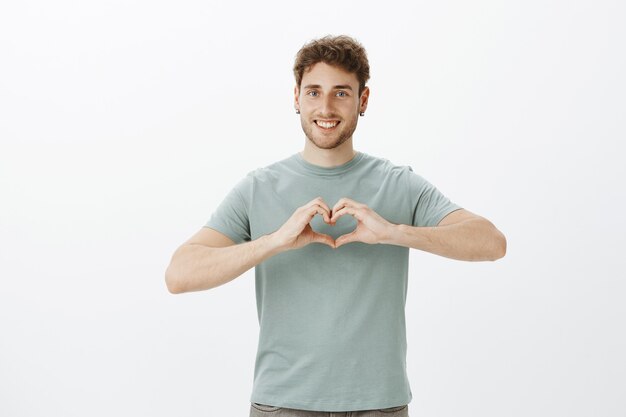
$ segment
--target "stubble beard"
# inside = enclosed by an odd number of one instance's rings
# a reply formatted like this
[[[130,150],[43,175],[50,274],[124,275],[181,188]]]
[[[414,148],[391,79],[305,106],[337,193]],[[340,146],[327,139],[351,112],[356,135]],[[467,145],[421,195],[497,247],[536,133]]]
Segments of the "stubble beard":
[[[358,114],[355,117],[348,121],[341,121],[338,127],[342,127],[340,131],[327,136],[320,132],[316,132],[319,128],[316,126],[314,121],[306,122],[301,115],[301,124],[304,132],[309,141],[319,148],[324,149],[333,149],[338,147],[351,138],[357,126]],[[335,141],[328,142],[328,138],[338,134],[339,135]]]

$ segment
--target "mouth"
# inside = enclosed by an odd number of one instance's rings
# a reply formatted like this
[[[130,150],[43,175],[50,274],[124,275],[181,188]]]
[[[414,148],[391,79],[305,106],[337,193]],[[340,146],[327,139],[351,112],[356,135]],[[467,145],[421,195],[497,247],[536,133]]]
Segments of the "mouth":
[[[314,120],[315,125],[319,128],[325,131],[331,131],[335,129],[340,123],[340,121],[336,120],[328,121]]]

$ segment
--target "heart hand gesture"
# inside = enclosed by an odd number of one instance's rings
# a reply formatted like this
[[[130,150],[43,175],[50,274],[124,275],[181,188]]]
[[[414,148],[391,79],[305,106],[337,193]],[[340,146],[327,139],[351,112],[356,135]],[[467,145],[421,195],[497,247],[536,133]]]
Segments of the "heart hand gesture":
[[[361,242],[371,244],[384,243],[389,237],[393,225],[366,205],[347,198],[340,199],[331,211],[322,198],[318,197],[295,210],[291,217],[275,233],[279,246],[288,250],[301,248],[315,242],[326,244],[335,248],[350,242]],[[346,214],[352,215],[357,221],[357,228],[350,233],[341,236],[334,240],[331,236],[314,231],[311,227],[310,223],[313,217],[318,214],[322,215],[324,222],[330,225],[335,225],[338,218]]]

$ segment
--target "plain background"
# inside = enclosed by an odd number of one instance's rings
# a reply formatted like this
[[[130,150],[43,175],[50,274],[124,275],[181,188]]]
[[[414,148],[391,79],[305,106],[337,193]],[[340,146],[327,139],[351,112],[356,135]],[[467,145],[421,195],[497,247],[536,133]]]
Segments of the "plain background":
[[[619,1],[451,1],[398,3],[318,2],[106,1],[60,1],[5,2],[0,8],[0,416],[247,416],[258,333],[253,270],[211,291],[172,295],[165,288],[164,272],[176,247],[201,228],[232,186],[248,172],[302,150],[305,138],[293,105],[293,58],[305,41],[328,34],[349,34],[364,44],[371,62],[370,104],[354,135],[354,148],[413,168],[461,206],[492,221],[508,238],[507,256],[495,262],[462,262],[412,249],[407,303],[408,371],[412,390],[411,415],[432,417],[571,416],[622,416],[626,414],[625,295],[624,151],[626,103],[625,5]]]

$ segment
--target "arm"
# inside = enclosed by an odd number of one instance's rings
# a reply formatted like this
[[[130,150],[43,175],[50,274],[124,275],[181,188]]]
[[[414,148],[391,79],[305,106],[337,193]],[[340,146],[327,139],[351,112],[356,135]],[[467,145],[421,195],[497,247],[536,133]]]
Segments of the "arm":
[[[335,223],[337,219],[346,214],[352,215],[357,221],[357,228],[350,233],[338,237],[335,242],[335,248],[351,242],[362,242],[370,244],[389,244],[419,249],[453,259],[472,261],[496,260],[504,256],[506,252],[506,240],[503,234],[489,221],[464,209],[455,210],[442,219],[436,227],[419,227],[403,224],[392,224],[366,205],[347,198],[341,198],[332,209],[331,223]]]
[[[165,274],[166,285],[169,291],[174,294],[211,289],[226,283],[238,277],[254,266],[280,252],[270,235],[264,235],[254,240],[236,245],[228,236],[209,228],[203,228],[175,251]]]
[[[326,203],[319,197],[295,210],[291,217],[276,231],[245,243],[235,244],[233,240],[217,230],[204,227],[175,251],[165,274],[167,288],[172,294],[210,289],[226,283],[241,275],[252,267],[281,252],[298,249],[312,243],[321,243],[334,247],[334,241],[331,236],[314,232],[309,223],[316,214],[322,215],[325,222],[330,223],[330,212]]]
[[[464,209],[460,209],[450,213],[440,221],[436,227],[417,227],[401,224],[390,224],[388,237],[384,243],[409,247],[422,250],[453,259],[471,261],[494,261],[503,257],[506,253],[506,237],[488,220]]]

